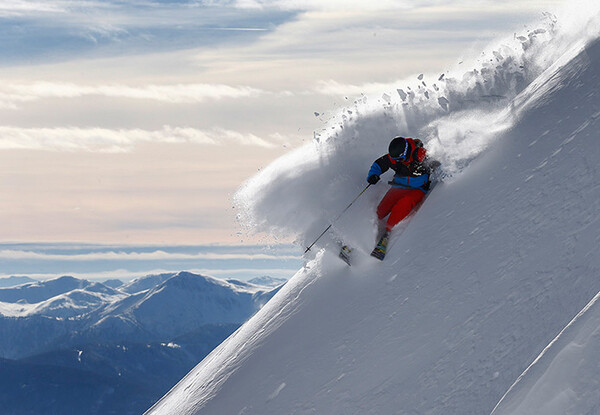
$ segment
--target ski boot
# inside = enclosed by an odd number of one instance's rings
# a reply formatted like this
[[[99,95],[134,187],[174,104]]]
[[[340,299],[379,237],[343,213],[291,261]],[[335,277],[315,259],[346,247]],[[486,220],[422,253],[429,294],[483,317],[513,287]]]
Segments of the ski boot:
[[[371,251],[371,256],[383,261],[385,257],[390,234],[390,232],[386,230],[383,234],[379,241],[372,252]]]
[[[351,264],[351,256],[352,248],[351,248],[347,245],[343,245],[340,250],[339,255],[340,258],[350,266]]]

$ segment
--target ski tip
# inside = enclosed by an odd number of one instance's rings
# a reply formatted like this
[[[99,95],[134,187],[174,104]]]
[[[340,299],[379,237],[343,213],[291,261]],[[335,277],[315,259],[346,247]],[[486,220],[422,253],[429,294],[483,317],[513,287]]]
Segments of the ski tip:
[[[371,256],[381,261],[383,261],[385,257],[385,253],[379,252],[381,251],[374,250],[371,254]]]

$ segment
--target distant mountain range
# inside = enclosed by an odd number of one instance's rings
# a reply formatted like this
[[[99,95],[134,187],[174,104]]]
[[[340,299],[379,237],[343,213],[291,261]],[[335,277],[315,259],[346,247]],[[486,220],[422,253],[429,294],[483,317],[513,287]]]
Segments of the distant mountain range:
[[[84,414],[118,413],[123,414],[138,414],[144,411],[205,356],[267,302],[285,281],[263,278],[248,282],[217,279],[187,272],[151,275],[125,283],[113,280],[105,284],[66,276],[48,281],[35,281],[0,289],[0,406],[5,414],[73,413]],[[10,278],[14,284],[25,280]]]
[[[9,276],[11,277],[4,278],[0,278],[0,288],[8,287],[12,287],[18,285],[30,282],[36,282],[36,280],[29,277],[23,276]]]

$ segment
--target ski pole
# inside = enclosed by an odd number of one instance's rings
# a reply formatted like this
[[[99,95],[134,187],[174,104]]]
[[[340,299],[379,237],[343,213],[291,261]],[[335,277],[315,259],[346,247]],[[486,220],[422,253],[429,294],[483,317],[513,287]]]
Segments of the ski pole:
[[[316,243],[333,225],[353,204],[371,185],[372,184],[368,184],[350,203],[331,223],[317,238],[305,251],[304,254],[306,254]]]

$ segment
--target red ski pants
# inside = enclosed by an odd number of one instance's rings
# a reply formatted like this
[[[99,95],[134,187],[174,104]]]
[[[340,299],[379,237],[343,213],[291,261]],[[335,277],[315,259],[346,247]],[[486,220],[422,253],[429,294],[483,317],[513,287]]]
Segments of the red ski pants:
[[[377,215],[380,220],[389,215],[386,226],[387,231],[391,231],[393,227],[406,217],[417,204],[423,200],[425,194],[423,191],[416,189],[411,189],[391,188],[382,199],[377,208]]]

